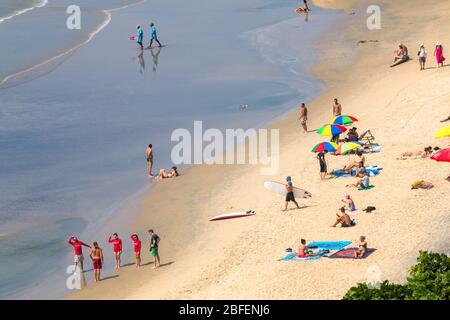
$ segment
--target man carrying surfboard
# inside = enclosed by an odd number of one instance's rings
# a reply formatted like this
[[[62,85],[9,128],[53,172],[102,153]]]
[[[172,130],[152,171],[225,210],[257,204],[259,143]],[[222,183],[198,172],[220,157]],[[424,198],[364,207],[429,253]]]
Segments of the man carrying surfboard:
[[[288,203],[292,201],[297,207],[297,209],[301,209],[300,208],[297,202],[296,202],[293,190],[293,184],[289,175],[286,179],[287,182],[285,188],[286,186],[287,195],[286,193],[285,205],[284,209],[281,211],[286,211],[288,206]]]

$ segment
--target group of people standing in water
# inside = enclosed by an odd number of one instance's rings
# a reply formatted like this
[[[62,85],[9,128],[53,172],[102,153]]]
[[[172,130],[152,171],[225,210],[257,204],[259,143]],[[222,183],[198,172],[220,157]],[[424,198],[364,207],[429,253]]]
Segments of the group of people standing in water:
[[[84,273],[84,257],[82,249],[83,246],[90,248],[89,256],[91,259],[93,265],[94,281],[97,282],[101,280],[100,274],[104,263],[103,249],[99,245],[97,241],[93,242],[92,246],[81,241],[76,236],[72,235],[68,240],[68,243],[74,248],[74,262],[75,272],[80,271],[80,273]],[[116,232],[108,238],[108,243],[113,244],[113,251],[115,263],[115,269],[116,271],[120,270],[121,264],[121,258],[123,250],[122,241]],[[149,249],[150,253],[153,258],[153,268],[155,269],[160,266],[160,260],[158,248],[160,240],[159,236],[155,233],[153,229],[148,230],[150,241],[150,245]],[[131,235],[131,239],[133,243],[133,249],[135,260],[135,264],[136,268],[140,268],[141,264],[141,241],[136,233]]]

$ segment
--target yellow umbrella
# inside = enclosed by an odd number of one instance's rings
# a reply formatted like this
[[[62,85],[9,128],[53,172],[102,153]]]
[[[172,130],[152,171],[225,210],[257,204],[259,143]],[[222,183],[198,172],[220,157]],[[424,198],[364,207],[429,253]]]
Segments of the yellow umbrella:
[[[339,146],[336,153],[344,155],[353,150],[356,150],[362,148],[362,147],[360,144],[352,142],[347,142]]]
[[[450,136],[450,126],[446,126],[448,127],[444,127],[438,130],[435,135],[434,138],[436,138],[436,139],[448,136]]]

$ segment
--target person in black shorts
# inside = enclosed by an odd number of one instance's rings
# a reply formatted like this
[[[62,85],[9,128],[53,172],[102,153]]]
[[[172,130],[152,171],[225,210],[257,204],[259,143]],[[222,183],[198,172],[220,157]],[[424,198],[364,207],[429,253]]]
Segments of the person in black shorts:
[[[293,190],[293,184],[289,175],[286,179],[287,183],[286,184],[286,188],[287,192],[285,202],[285,206],[283,210],[281,211],[286,211],[288,206],[288,203],[292,201],[297,207],[297,209],[301,209],[300,208],[297,202],[296,202]]]
[[[320,172],[320,176],[321,180],[325,180],[327,173],[327,165],[325,155],[329,152],[325,150],[326,151],[320,152],[318,153],[317,158],[319,160]]]

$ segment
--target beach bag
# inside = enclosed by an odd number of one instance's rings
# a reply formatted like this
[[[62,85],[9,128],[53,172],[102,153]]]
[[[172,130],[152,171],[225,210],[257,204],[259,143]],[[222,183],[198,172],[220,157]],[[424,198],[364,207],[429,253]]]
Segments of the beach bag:
[[[366,212],[366,213],[370,213],[375,210],[376,210],[376,207],[372,206],[369,206],[365,209],[362,210]]]

